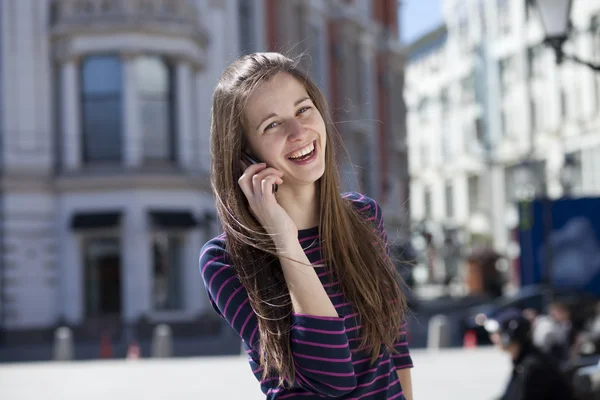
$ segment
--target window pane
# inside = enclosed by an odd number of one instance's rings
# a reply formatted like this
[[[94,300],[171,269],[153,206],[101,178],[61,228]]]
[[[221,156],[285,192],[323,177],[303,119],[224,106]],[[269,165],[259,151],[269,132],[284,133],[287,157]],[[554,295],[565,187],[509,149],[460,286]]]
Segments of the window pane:
[[[173,142],[172,89],[172,74],[168,64],[161,57],[141,57],[136,62],[136,75],[143,141],[143,152],[145,160],[173,160]]]
[[[238,26],[239,32],[240,54],[248,54],[254,51],[256,46],[254,36],[254,25],[255,27],[253,4],[253,0],[239,0],[238,5],[238,12],[239,22]]]
[[[84,154],[87,161],[117,161],[121,159],[122,140],[121,139],[121,103],[120,98],[108,97],[94,98],[84,100],[83,107]]]
[[[121,89],[121,66],[120,59],[115,56],[92,56],[86,58],[83,63],[82,91],[86,94],[120,93]]]
[[[162,59],[158,57],[141,57],[136,60],[136,66],[135,64],[138,92],[143,95],[157,95],[162,96],[169,91],[169,74],[168,67]]]
[[[117,161],[121,160],[122,138],[122,109],[121,98],[122,84],[120,59],[116,56],[92,56],[85,59],[82,66],[82,121],[84,160],[89,161]]]
[[[166,160],[171,159],[172,150],[172,146],[169,133],[170,131],[169,121],[170,121],[169,105],[167,101],[161,100],[140,99],[140,103],[143,134],[143,150],[145,159],[161,159]]]
[[[182,277],[183,243],[181,237],[164,233],[155,235],[153,242],[153,291],[152,295],[154,308],[160,310],[180,309],[183,305],[182,298],[182,285],[183,281]]]

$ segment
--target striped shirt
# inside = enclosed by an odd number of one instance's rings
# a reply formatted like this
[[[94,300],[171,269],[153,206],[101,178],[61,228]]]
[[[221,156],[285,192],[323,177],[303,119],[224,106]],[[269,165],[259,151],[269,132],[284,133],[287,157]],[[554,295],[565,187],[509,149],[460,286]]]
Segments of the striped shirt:
[[[205,243],[200,256],[200,269],[212,305],[221,317],[225,318],[242,339],[248,356],[248,362],[267,399],[318,399],[324,397],[347,399],[390,399],[405,400],[396,370],[413,367],[406,340],[405,324],[399,333],[395,346],[399,353],[394,354],[383,348],[374,364],[370,363],[371,355],[359,349],[361,323],[356,313],[345,299],[340,290],[338,281],[334,281],[324,268],[318,268],[318,275],[330,299],[338,312],[339,317],[321,317],[294,313],[291,318],[291,347],[296,370],[296,382],[293,387],[278,387],[278,377],[262,379],[262,368],[259,363],[260,358],[257,351],[259,342],[257,317],[249,303],[247,294],[229,261],[225,246],[225,238],[223,234]],[[375,201],[363,195],[353,192],[344,195],[366,219],[372,222],[382,237],[387,241],[380,208]],[[317,227],[299,231],[299,240],[309,260],[313,265],[323,264]]]

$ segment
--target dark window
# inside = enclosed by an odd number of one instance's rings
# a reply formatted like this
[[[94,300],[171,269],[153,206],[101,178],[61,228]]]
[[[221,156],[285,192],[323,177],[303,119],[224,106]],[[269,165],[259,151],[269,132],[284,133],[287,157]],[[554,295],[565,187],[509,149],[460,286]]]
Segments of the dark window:
[[[106,161],[120,161],[122,156],[122,65],[119,56],[91,56],[83,59],[81,81],[82,103],[83,160],[87,162]]]
[[[183,240],[181,236],[164,232],[154,234],[152,241],[153,263],[153,278],[152,301],[154,310],[170,310],[181,309],[183,306],[183,263],[184,259],[183,254]]]
[[[454,216],[454,198],[453,187],[451,183],[447,183],[445,187],[445,197],[446,213],[446,217],[449,218],[453,218]]]
[[[240,54],[248,54],[255,51],[256,44],[254,27],[255,25],[255,18],[253,6],[255,0],[238,0],[238,10],[239,24],[238,26],[239,32]]]
[[[169,161],[174,160],[175,153],[173,92],[174,76],[172,68],[164,58],[152,56],[147,56],[136,59],[136,75],[141,126],[141,132],[143,139],[143,157],[145,162],[162,161]]]
[[[531,128],[534,132],[538,127],[538,122],[539,124],[537,113],[537,105],[535,99],[530,99],[530,110]]]
[[[432,216],[432,198],[431,191],[428,189],[425,190],[424,199],[425,218],[429,220]]]
[[[96,317],[105,315],[120,314],[121,310],[121,259],[120,254],[121,250],[119,238],[109,237],[99,237],[91,239],[85,241],[83,251],[85,269],[84,274],[85,286],[85,311],[87,317]]]

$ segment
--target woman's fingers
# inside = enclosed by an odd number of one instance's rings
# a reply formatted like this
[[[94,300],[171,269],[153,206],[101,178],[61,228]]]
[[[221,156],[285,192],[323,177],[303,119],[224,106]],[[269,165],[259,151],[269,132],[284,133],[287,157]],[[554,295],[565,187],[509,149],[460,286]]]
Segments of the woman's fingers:
[[[268,191],[263,190],[262,181],[266,178],[270,176],[274,176],[280,178],[284,175],[279,171],[273,168],[267,168],[262,170],[255,174],[252,178],[253,192],[256,197],[260,196],[264,196],[272,193],[272,189]]]
[[[283,173],[271,167],[267,168],[264,163],[250,165],[244,172],[238,181],[239,185],[249,201],[258,197],[264,197],[265,194],[273,194],[272,184],[278,184],[283,183],[282,179]],[[265,186],[263,187],[263,181],[268,177],[273,177],[268,179],[271,183],[271,188],[267,191]]]
[[[253,178],[257,173],[266,168],[266,164],[262,163],[254,164],[247,167],[239,178],[238,183],[243,192],[246,196],[249,199],[254,196]]]
[[[272,195],[274,196],[274,184],[279,184],[283,183],[281,177],[274,175],[269,175],[267,176],[261,180],[261,192],[263,196],[263,198]]]

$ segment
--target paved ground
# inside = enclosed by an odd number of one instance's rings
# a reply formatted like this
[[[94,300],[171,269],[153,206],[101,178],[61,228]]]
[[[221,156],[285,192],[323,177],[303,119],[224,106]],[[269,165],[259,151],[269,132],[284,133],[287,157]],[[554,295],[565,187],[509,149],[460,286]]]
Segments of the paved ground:
[[[66,363],[0,364],[0,400],[11,400],[42,399],[47,400],[85,400],[127,399],[162,400],[166,399],[187,400],[211,399],[252,400],[264,399],[244,359],[235,356],[160,360],[118,361],[85,361]],[[490,348],[468,350],[454,349],[431,352],[416,349],[412,354],[416,366],[413,370],[415,400],[443,399],[483,400],[496,398],[509,372],[509,361],[501,354]],[[227,395],[222,394],[223,387],[227,389]]]

